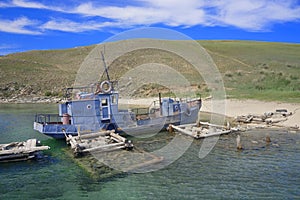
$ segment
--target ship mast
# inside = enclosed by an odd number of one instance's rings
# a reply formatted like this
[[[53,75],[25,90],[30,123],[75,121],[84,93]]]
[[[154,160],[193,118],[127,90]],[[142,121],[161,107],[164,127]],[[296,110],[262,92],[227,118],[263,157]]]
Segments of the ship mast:
[[[104,66],[107,78],[107,79],[110,83],[110,79],[107,67],[105,61],[104,55],[102,51],[101,52],[102,59]]]

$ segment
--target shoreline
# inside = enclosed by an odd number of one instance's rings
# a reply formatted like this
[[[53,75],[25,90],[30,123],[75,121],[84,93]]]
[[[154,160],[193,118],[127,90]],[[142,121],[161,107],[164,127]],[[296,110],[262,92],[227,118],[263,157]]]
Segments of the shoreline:
[[[236,118],[237,116],[253,114],[257,115],[262,115],[269,112],[274,112],[278,109],[286,109],[287,111],[292,113],[292,115],[288,117],[286,121],[275,123],[278,125],[284,127],[300,127],[300,103],[290,103],[270,101],[251,100],[247,99],[246,100],[232,99],[226,99],[223,101],[213,101],[210,99],[203,99],[202,102],[202,106],[201,111],[219,114],[225,114],[225,116]],[[43,104],[56,104],[62,102],[63,100],[62,98],[52,97],[29,97],[20,99],[19,98],[11,99],[0,99],[0,104],[36,104],[34,103]],[[130,99],[130,100],[122,98],[118,100],[120,105],[131,105],[150,106],[153,101],[158,99],[156,98],[148,98]],[[213,103],[215,105],[213,106],[218,109],[213,109],[212,108]],[[221,109],[217,108],[220,107]]]
[[[287,117],[285,121],[279,122],[275,124],[284,127],[288,128],[291,127],[300,127],[300,103],[294,103],[274,102],[275,101],[266,102],[268,101],[250,100],[226,99],[225,101],[225,115],[229,117],[234,117],[245,115],[262,115],[265,113],[275,112],[278,109],[285,109],[290,113],[291,111],[292,115]],[[212,101],[210,100],[203,100],[201,111],[208,112],[212,112]],[[216,112],[214,113],[220,114],[224,114],[224,113]]]
[[[55,97],[41,97],[35,96],[37,97],[30,97],[16,98],[12,98],[6,99],[4,98],[0,99],[0,104],[32,104],[36,103],[41,104],[53,103],[53,104],[62,102],[63,100],[63,98]]]
[[[227,99],[224,100],[225,105],[224,107],[221,103],[221,107],[225,108],[224,112],[216,112],[212,108],[212,99],[206,99],[202,101],[202,105],[201,112],[207,112],[219,114],[224,114],[229,117],[236,118],[237,116],[253,114],[256,115],[262,115],[265,113],[274,112],[278,109],[287,109],[288,112],[292,112],[292,115],[288,117],[286,121],[275,123],[277,125],[288,128],[291,127],[300,127],[300,103],[290,103],[270,101],[251,100]],[[139,99],[134,99],[128,100],[124,99],[120,99],[120,103],[131,105],[136,105],[149,106],[153,100],[157,100],[157,98],[143,98]],[[220,106],[220,102],[216,102],[217,106]]]

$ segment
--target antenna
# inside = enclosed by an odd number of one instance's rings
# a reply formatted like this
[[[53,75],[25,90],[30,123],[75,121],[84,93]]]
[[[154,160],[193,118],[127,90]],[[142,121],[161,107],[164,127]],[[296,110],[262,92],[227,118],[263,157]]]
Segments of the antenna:
[[[101,53],[102,59],[104,66],[107,77],[107,78],[110,83],[110,79],[107,67],[105,61],[104,56],[102,50]]]

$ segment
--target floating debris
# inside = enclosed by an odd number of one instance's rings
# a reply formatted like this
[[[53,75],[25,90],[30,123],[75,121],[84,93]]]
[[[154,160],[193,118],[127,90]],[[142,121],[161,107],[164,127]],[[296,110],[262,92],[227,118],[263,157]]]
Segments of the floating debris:
[[[39,151],[51,149],[50,148],[49,146],[36,146],[40,144],[40,142],[36,140],[38,139],[28,139],[27,141],[19,142],[14,142],[7,144],[0,144],[0,162],[6,162],[19,161],[31,159],[35,157]]]
[[[291,112],[289,112],[285,109],[276,109],[276,111],[274,112],[267,112],[261,115],[253,114],[237,116],[235,120],[239,123],[248,124],[260,124],[260,126],[255,126],[257,127],[262,128],[273,126],[280,127],[285,127],[287,126],[283,126],[275,123],[277,123],[282,122],[287,120],[289,116],[291,116],[294,114]],[[295,129],[299,129],[300,128],[296,126],[294,127],[287,127],[287,128]]]

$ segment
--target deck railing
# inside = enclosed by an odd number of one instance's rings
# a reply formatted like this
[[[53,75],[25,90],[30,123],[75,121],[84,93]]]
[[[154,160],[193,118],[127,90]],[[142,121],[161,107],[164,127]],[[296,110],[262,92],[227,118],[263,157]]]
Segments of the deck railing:
[[[35,117],[35,122],[41,123],[44,124],[62,124],[62,117],[64,117],[57,114],[36,114]]]
[[[99,85],[100,83],[96,83],[88,86],[79,86],[66,88],[65,95],[63,96],[67,99],[76,99],[76,95],[79,93],[91,94],[95,94],[97,89],[97,84]],[[111,81],[112,91],[116,91],[114,90],[117,89],[118,85],[118,81]]]

